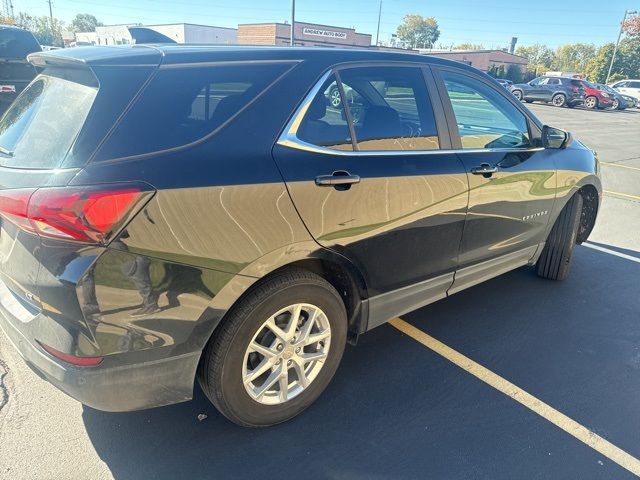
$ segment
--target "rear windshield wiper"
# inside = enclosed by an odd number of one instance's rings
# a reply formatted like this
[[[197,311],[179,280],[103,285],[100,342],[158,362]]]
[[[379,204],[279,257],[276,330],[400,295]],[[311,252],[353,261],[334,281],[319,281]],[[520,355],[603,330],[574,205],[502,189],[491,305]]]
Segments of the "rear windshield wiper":
[[[13,157],[14,156],[14,152],[9,150],[5,148],[0,145],[0,154],[2,154],[9,157]]]

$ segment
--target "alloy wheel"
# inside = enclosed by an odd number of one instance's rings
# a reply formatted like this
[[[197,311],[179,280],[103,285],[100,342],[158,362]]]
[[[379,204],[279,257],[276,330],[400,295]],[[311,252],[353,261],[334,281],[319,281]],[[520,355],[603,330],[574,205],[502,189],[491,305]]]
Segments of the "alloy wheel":
[[[513,93],[514,97],[519,101],[521,101],[523,96],[522,92],[518,90],[515,90]]]
[[[552,102],[555,106],[560,107],[564,106],[566,100],[563,94],[557,94],[552,98]]]
[[[242,370],[243,383],[247,392],[253,400],[266,405],[276,405],[281,404],[301,394],[317,377],[323,367],[329,351],[331,340],[331,328],[328,318],[320,308],[312,304],[300,303],[281,309],[264,322],[251,340],[245,352]]]
[[[597,105],[597,101],[596,98],[591,96],[592,97],[588,97],[585,102],[585,106],[590,109],[594,109]]]
[[[618,99],[614,99],[611,109],[616,110],[618,109],[620,105],[619,106],[619,101]]]
[[[335,108],[338,108],[341,104],[342,100],[341,99],[339,89],[335,88],[330,91],[330,101],[331,105]]]

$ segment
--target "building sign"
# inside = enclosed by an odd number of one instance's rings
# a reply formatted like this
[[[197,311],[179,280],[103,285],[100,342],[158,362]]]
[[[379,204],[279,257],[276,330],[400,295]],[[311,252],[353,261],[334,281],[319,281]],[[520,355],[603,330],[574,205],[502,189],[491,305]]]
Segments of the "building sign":
[[[347,32],[342,32],[326,30],[315,28],[307,27],[303,27],[303,35],[317,36],[333,38],[342,39],[347,39]]]

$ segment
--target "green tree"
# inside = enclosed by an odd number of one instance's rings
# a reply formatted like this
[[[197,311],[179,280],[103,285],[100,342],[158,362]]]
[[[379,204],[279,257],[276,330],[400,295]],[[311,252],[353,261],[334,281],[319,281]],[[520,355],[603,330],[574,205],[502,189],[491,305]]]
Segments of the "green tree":
[[[54,18],[52,23],[50,17],[46,16],[33,16],[20,11],[15,21],[15,25],[25,29],[30,30],[41,45],[63,46],[62,33],[64,24],[61,20]]]
[[[509,79],[515,83],[521,83],[523,78],[522,73],[521,66],[514,64],[509,64],[506,70],[505,78]]]
[[[552,64],[552,69],[559,71],[567,71],[584,72],[588,64],[596,54],[597,48],[595,45],[591,44],[576,43],[559,46],[556,50],[553,63]]]
[[[402,23],[397,29],[398,38],[406,43],[413,48],[432,48],[440,35],[437,21],[432,17],[424,17],[415,14],[405,15]]]
[[[588,63],[584,71],[587,79],[593,82],[605,83],[607,74],[614,48],[614,43],[608,43],[603,45],[597,50],[596,54]],[[618,55],[612,73],[618,71],[622,68],[620,58]]]
[[[97,20],[95,16],[90,14],[77,14],[70,23],[69,27],[72,32],[94,32],[97,26],[103,26],[103,23]]]
[[[529,46],[521,46],[516,49],[515,53],[528,59],[531,64],[542,66],[546,69],[550,69],[554,61],[555,54],[553,50],[546,46],[541,44],[536,44]]]
[[[481,44],[467,43],[462,43],[453,47],[454,50],[482,50],[486,48]]]

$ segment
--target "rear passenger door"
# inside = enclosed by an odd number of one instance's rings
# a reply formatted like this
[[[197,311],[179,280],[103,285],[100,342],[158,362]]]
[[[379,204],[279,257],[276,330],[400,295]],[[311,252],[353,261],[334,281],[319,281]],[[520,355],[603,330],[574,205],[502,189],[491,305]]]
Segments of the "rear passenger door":
[[[553,97],[554,93],[561,89],[561,83],[560,79],[556,78],[547,78],[544,84],[544,95],[542,99],[546,101],[551,101],[552,97]]]
[[[400,314],[444,296],[453,280],[467,207],[468,185],[464,166],[459,158],[449,150],[451,146],[439,97],[430,95],[427,85],[436,88],[429,70],[421,65],[386,63],[341,67],[325,74],[294,115],[274,150],[274,156],[283,174],[293,201],[308,229],[319,244],[343,254],[363,270],[370,292],[370,328]],[[336,88],[340,94],[340,102],[335,99]]]
[[[536,125],[530,122],[519,105],[490,82],[471,72],[442,67],[437,74],[452,134],[452,142],[469,175],[470,189],[468,209],[461,246],[459,266],[452,292],[528,262],[534,255],[540,243],[545,241],[544,237],[554,202],[557,182],[553,151],[539,147],[540,134]],[[462,89],[474,92],[463,96],[457,93]]]

